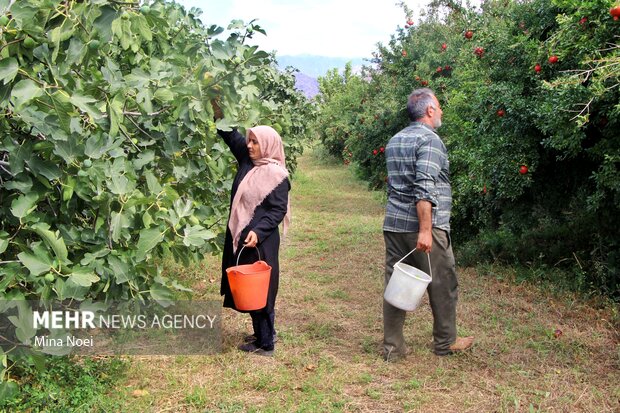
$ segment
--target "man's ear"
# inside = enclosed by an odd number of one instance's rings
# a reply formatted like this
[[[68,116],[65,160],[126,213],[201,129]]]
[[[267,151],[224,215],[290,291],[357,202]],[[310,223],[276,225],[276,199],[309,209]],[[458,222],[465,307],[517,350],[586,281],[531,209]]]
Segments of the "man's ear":
[[[426,114],[428,117],[432,117],[433,112],[434,114],[435,107],[434,109],[433,105],[428,105],[426,109]]]

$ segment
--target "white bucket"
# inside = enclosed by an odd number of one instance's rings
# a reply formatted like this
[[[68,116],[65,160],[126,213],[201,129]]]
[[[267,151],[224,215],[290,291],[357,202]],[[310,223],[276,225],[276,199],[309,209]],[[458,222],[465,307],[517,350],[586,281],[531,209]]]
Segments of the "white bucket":
[[[389,282],[384,293],[384,297],[387,302],[396,307],[406,311],[412,311],[416,309],[420,302],[429,284],[432,280],[432,271],[430,261],[430,255],[427,254],[431,276],[427,274],[419,269],[407,264],[401,262],[415,250],[415,248],[394,265],[394,269]]]

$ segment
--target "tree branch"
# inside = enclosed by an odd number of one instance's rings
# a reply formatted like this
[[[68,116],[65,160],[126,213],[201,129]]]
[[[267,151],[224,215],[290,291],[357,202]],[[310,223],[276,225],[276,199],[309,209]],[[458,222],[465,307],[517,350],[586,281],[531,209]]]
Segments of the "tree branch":
[[[147,116],[156,116],[167,111],[170,107],[171,106],[166,106],[164,107],[158,111],[145,114]],[[144,115],[140,112],[124,111],[123,112],[124,115],[133,116],[139,116]]]

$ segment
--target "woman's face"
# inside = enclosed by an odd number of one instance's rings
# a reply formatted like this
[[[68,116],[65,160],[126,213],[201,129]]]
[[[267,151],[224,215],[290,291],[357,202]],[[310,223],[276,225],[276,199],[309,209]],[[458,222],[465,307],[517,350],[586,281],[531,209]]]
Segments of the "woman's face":
[[[254,161],[261,158],[260,146],[256,137],[252,132],[250,132],[250,136],[248,138],[248,151],[250,154],[250,159]]]
[[[261,158],[261,151],[260,146],[258,140],[255,135],[251,132],[250,131],[247,144],[248,152],[249,150],[249,155],[251,160],[257,160]]]

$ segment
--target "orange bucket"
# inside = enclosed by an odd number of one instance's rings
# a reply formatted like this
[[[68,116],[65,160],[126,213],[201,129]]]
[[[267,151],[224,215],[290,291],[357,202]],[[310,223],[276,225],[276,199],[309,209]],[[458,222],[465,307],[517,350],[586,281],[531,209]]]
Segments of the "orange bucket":
[[[259,260],[252,264],[238,265],[239,257],[245,246],[239,252],[237,259],[237,265],[226,269],[229,284],[235,306],[238,310],[247,311],[259,310],[266,307],[272,267],[260,259],[260,251],[259,254]]]

